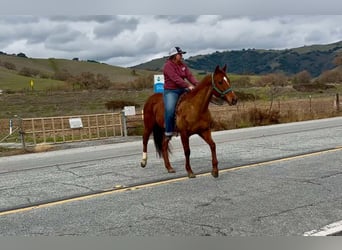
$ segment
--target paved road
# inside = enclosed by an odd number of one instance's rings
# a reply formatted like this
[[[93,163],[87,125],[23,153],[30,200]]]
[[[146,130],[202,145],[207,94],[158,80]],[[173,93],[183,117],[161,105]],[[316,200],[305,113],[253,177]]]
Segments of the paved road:
[[[214,235],[301,235],[342,219],[342,117],[331,119],[216,132],[213,134],[217,145],[220,173],[219,179],[213,179],[209,173],[211,164],[209,148],[201,139],[195,136],[191,140],[191,161],[194,172],[198,174],[197,178],[191,180],[185,177],[184,158],[179,138],[172,139],[173,151],[171,159],[177,174],[168,174],[164,168],[162,161],[155,157],[152,140],[149,144],[149,162],[145,169],[140,168],[141,150],[141,141],[126,142],[115,144],[94,146],[49,152],[0,158],[0,235]]]

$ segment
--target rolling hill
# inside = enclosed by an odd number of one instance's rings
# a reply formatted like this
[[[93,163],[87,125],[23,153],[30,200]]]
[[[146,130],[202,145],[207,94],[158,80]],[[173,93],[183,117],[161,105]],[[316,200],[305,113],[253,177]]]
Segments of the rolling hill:
[[[36,89],[46,89],[47,87],[53,87],[58,88],[59,85],[64,85],[66,79],[63,79],[63,75],[69,75],[75,77],[87,72],[95,75],[96,76],[99,74],[106,77],[115,85],[121,85],[135,80],[140,77],[145,77],[153,73],[150,71],[120,67],[101,63],[93,61],[85,61],[61,59],[52,58],[46,59],[29,58],[25,56],[15,55],[9,55],[2,52],[0,55],[0,89],[7,89],[18,90],[28,88],[31,80],[34,80]]]
[[[297,48],[281,50],[269,50],[247,49],[230,51],[216,52],[211,54],[194,56],[185,60],[186,62],[192,69],[206,72],[212,71],[217,64],[222,65],[227,64],[229,72],[237,74],[264,74],[280,72],[290,75],[306,70],[314,77],[319,76],[322,72],[334,68],[333,60],[337,54],[342,53],[342,41],[340,41],[335,43],[323,45],[317,45],[305,46]],[[138,69],[153,70],[160,71],[166,58],[160,58],[141,64],[137,65],[131,68]]]

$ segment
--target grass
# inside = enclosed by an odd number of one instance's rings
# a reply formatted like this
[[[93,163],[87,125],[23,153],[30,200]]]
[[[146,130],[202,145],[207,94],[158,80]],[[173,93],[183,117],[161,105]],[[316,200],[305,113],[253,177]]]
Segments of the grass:
[[[103,90],[81,91],[43,91],[21,92],[16,92],[12,94],[4,94],[0,96],[0,118],[11,118],[15,115],[25,118],[39,117],[58,116],[67,115],[104,113],[109,112],[104,104],[111,100],[129,100],[135,102],[140,107],[144,102],[148,96],[152,93],[152,89],[137,91],[125,90]]]
[[[61,81],[50,79],[37,78],[33,77],[28,77],[19,75],[14,71],[5,69],[2,67],[0,67],[0,89],[4,90],[19,91],[28,91],[31,89],[30,84],[31,80],[35,81],[34,82],[34,89],[37,90],[44,90],[52,88],[57,88],[62,87],[66,84],[62,81]]]

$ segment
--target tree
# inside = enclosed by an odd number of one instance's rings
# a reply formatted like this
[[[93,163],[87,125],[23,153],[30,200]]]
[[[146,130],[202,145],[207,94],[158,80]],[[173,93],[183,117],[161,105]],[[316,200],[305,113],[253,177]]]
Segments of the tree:
[[[16,55],[19,57],[27,58],[27,56],[23,53],[21,52]]]
[[[340,53],[334,58],[333,63],[337,66],[338,66],[342,65],[342,53]]]
[[[311,79],[311,76],[309,72],[305,70],[300,72],[296,74],[295,74],[292,80],[293,85],[294,84],[297,84],[310,83]]]

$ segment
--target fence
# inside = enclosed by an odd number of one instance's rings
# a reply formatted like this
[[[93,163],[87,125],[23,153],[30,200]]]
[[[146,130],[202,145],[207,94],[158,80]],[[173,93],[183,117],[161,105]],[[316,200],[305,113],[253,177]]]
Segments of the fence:
[[[105,114],[94,114],[90,115],[68,116],[52,117],[32,118],[16,118],[13,123],[15,130],[19,130],[19,134],[25,138],[23,143],[28,142],[35,144],[44,143],[55,143],[77,141],[97,139],[106,138],[114,136],[124,136],[122,115],[119,113],[107,113]]]
[[[236,106],[212,106],[210,109],[216,126],[215,130],[227,129],[245,127],[263,125],[275,123],[281,123],[292,122],[316,119],[326,118],[340,115],[340,108],[341,104],[339,101],[339,95],[335,96],[313,98],[310,96],[304,99],[276,100],[272,102],[258,101],[241,102]]]
[[[142,134],[143,125],[142,118],[142,111],[133,116],[124,117],[123,113],[112,113],[85,115],[35,118],[22,118],[17,117],[13,119],[11,124],[9,119],[4,119],[0,120],[0,142],[5,141],[10,141],[10,136],[6,135],[8,131],[8,124],[13,125],[13,129],[10,125],[11,132],[19,132],[19,136],[16,140],[20,139],[25,148],[25,142],[36,144],[43,143],[56,143],[87,140],[100,139],[116,136],[137,135]],[[320,98],[312,98],[293,100],[277,100],[272,103],[268,102],[241,102],[236,106],[230,106],[226,105],[220,106],[210,105],[210,110],[216,126],[213,130],[218,130],[236,128],[249,126],[262,125],[262,121],[251,121],[255,116],[251,118],[251,114],[256,109],[263,110],[267,113],[271,110],[278,112],[279,123],[331,117],[340,114],[340,105],[338,95],[335,98],[330,97]]]

